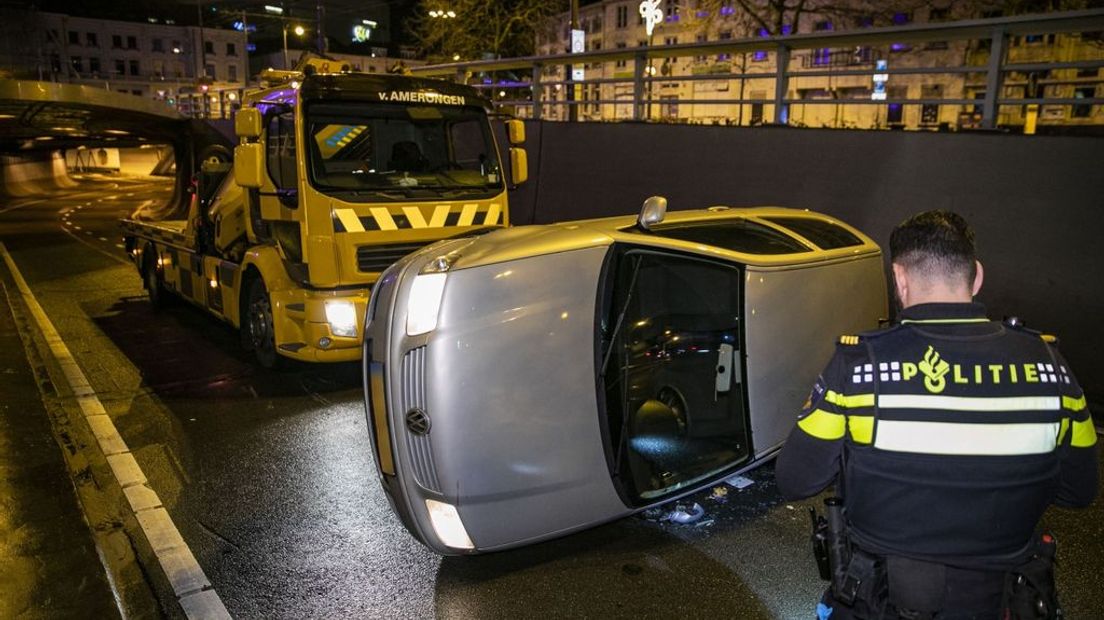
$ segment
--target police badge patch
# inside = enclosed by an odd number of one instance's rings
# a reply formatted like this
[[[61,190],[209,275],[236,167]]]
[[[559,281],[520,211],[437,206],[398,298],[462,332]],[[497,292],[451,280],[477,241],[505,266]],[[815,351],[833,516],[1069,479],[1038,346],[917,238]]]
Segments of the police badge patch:
[[[807,416],[820,405],[827,391],[826,381],[819,375],[809,395],[803,405],[799,414],[798,419],[804,418]]]

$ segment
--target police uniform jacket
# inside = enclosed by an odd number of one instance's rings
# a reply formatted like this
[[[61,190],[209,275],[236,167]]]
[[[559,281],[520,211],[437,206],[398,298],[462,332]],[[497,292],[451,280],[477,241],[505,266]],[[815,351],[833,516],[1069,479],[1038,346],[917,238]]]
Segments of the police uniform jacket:
[[[981,303],[920,304],[904,310],[898,324],[886,330],[841,338],[836,352],[814,388],[777,462],[776,475],[780,491],[790,498],[810,497],[827,487],[843,471],[837,488],[843,495],[853,541],[869,553],[901,555],[963,567],[1005,569],[1021,561],[1041,515],[1050,503],[1077,508],[1091,503],[1097,492],[1096,434],[1082,390],[1052,338],[1009,324],[987,320]]]

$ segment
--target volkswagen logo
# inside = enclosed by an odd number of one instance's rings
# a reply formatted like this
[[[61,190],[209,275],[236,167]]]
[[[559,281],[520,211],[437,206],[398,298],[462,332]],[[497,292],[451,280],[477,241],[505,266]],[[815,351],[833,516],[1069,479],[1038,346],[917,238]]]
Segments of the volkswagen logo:
[[[431,424],[427,413],[418,408],[412,408],[405,415],[405,422],[408,429],[411,433],[418,435],[425,435],[429,432]]]

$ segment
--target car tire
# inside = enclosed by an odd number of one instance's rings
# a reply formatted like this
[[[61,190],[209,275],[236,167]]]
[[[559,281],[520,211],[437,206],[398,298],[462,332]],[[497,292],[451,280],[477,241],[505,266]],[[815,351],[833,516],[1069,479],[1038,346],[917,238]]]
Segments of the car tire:
[[[152,247],[147,247],[143,254],[143,266],[142,270],[143,284],[147,291],[151,307],[155,310],[163,309],[167,304],[167,297],[163,279],[163,275],[157,264],[157,260],[154,256],[154,251]]]
[[[244,319],[241,325],[243,343],[247,350],[252,350],[259,364],[266,369],[275,369],[281,366],[283,358],[276,350],[271,301],[263,280],[257,278],[250,283]]]

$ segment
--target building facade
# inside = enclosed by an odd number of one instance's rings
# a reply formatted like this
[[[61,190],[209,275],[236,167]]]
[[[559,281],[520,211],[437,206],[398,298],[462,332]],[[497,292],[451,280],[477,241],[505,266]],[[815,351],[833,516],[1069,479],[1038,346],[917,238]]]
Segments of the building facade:
[[[152,20],[144,23],[76,17],[54,13],[27,11],[15,14],[23,21],[19,26],[25,45],[7,50],[5,72],[9,77],[85,85],[163,101],[189,116],[226,119],[237,105],[249,78],[246,34],[234,30],[182,26]]]
[[[985,94],[989,40],[891,44],[831,49],[795,50],[789,59],[788,124],[813,127],[944,129],[977,126],[981,104],[938,104],[937,99],[981,100]],[[652,60],[643,74],[664,78],[651,82],[644,117],[651,121],[753,125],[774,120],[774,77],[729,78],[729,74],[771,73],[777,68],[775,51],[745,53],[680,56]],[[649,37],[639,0],[606,0],[580,8],[578,26],[585,34],[585,50],[621,49],[772,36],[762,24],[731,1],[711,4],[711,11],[695,0],[662,0],[657,4],[662,16]],[[864,14],[859,1],[852,10],[840,12],[840,3],[821,4],[811,1],[796,23],[783,23],[780,34],[829,32],[999,16],[999,11],[982,11],[980,3],[947,3],[918,2],[914,9]],[[585,80],[624,80],[575,86],[579,119],[604,121],[632,119],[634,60],[588,64],[584,68]],[[1002,97],[1104,98],[1100,68],[1041,71],[1005,75]],[[1104,60],[1104,46],[1097,37],[1075,34],[1009,37],[1006,50],[1006,63],[1090,60]],[[1104,105],[1044,105],[1036,112],[1039,125],[1104,125]],[[570,16],[564,15],[537,37],[538,54],[562,54],[569,48]],[[961,67],[979,65],[980,73],[883,74],[879,85],[871,75],[831,75],[835,70]],[[565,85],[556,84],[540,88],[545,119],[567,119]],[[1028,106],[1001,106],[998,125],[1023,128]],[[540,79],[553,82],[567,78],[563,66],[546,66]],[[894,102],[917,99],[915,104]],[[880,97],[888,103],[870,103]]]

